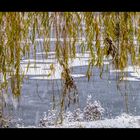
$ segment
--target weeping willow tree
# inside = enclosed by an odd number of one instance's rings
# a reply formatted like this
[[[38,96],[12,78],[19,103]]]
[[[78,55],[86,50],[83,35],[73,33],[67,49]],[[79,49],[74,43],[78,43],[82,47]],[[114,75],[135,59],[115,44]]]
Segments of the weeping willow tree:
[[[25,74],[21,69],[21,63],[22,57],[30,58],[30,53],[33,49],[34,56],[36,60],[36,37],[43,38],[43,48],[46,53],[46,60],[48,57],[48,53],[51,48],[51,32],[53,32],[56,39],[55,44],[55,56],[58,62],[62,68],[62,72],[61,77],[63,81],[63,86],[62,97],[60,102],[61,106],[61,113],[63,112],[65,104],[65,97],[68,96],[70,91],[73,91],[73,100],[77,100],[77,96],[78,92],[70,71],[69,61],[75,59],[77,51],[76,47],[78,43],[83,54],[88,50],[90,54],[89,62],[86,75],[89,81],[91,76],[91,72],[94,67],[100,68],[100,76],[102,76],[103,63],[103,59],[111,55],[112,59],[111,63],[115,69],[121,70],[123,76],[123,69],[127,67],[129,63],[132,65],[140,65],[140,48],[139,44],[140,40],[140,13],[134,12],[78,12],[1,12],[0,15],[0,77],[1,75],[0,84],[0,93],[1,95],[8,90],[9,86],[10,86],[13,96],[18,97],[21,93],[21,85],[23,81]],[[137,40],[138,44],[136,47],[133,40]],[[30,64],[30,61],[28,64],[27,71]],[[53,64],[52,69],[53,71]]]

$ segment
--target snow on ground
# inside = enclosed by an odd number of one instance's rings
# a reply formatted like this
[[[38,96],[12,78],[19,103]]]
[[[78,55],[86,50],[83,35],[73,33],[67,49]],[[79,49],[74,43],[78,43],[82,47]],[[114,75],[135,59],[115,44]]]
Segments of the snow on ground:
[[[123,77],[123,80],[126,81],[138,81],[136,82],[140,81],[140,79],[136,79],[135,77]]]
[[[22,60],[21,65],[21,71],[24,72],[25,72],[25,75],[33,75],[36,77],[32,77],[29,79],[41,79],[48,80],[57,79],[61,79],[61,76],[62,68],[58,63],[56,59],[44,59],[40,60],[30,59],[25,59],[27,60]],[[83,66],[87,66],[89,62],[88,61],[90,57],[90,53],[88,52],[87,52],[83,54],[81,53],[76,53],[76,58],[70,61],[69,62],[70,67]],[[139,77],[140,79],[140,71],[139,67],[135,66],[129,66],[122,71],[124,72],[130,72],[130,77],[124,77],[123,80],[128,81],[140,81]],[[50,69],[50,65],[53,64],[55,68],[55,72],[50,76],[46,76],[49,75],[51,73]],[[81,74],[80,74],[75,75],[77,74],[71,76],[76,77],[81,77],[86,76]],[[110,73],[119,72],[121,72],[121,70],[110,70]],[[109,61],[103,61],[104,65],[109,65]],[[28,66],[28,62],[30,62],[31,63],[29,67],[27,74],[26,71],[26,70]],[[46,53],[44,52],[40,52],[36,54],[38,55],[42,55]],[[50,52],[47,54],[51,55],[55,55],[55,52]],[[107,60],[105,57],[104,60]],[[36,65],[34,64],[36,61]],[[109,59],[110,61],[110,58]]]
[[[129,66],[122,71],[124,72],[130,72],[130,77],[123,77],[123,80],[128,81],[140,81],[140,67],[136,66]],[[110,70],[111,73],[118,72],[123,72],[120,70]],[[139,78],[139,79],[138,80],[138,78]]]
[[[85,77],[87,75],[79,74],[71,74],[71,76],[76,78],[77,77]]]
[[[27,60],[22,60],[21,65],[21,72],[24,72],[26,76],[27,75],[33,75],[36,77],[32,77],[29,79],[45,79],[49,80],[56,79],[61,79],[61,77],[62,67],[60,66],[56,60],[57,59],[48,59],[42,60],[26,59]],[[77,52],[76,57],[74,60],[70,61],[69,62],[70,67],[80,66],[84,66],[88,65],[89,53],[84,54],[80,53],[78,53]],[[50,75],[52,76],[46,76],[49,75],[50,72],[51,74],[50,65],[53,64],[55,69],[54,73],[52,74]],[[82,77],[86,75],[81,74],[74,74],[71,76],[76,77]],[[28,66],[28,62],[32,63],[30,64],[27,73],[26,71]],[[50,52],[49,54],[54,54],[54,52]],[[36,65],[34,64],[36,61]],[[42,53],[37,53],[40,54]],[[41,63],[43,64],[40,64]]]
[[[64,121],[63,124],[59,125],[51,126],[46,127],[49,128],[140,128],[140,116],[133,116],[125,114],[121,114],[123,115],[117,117],[113,119],[107,119],[94,121],[84,122],[70,122]],[[36,126],[25,126],[17,124],[16,128],[39,128]]]
[[[45,52],[39,52],[35,54],[39,55],[44,55],[47,53]],[[47,54],[54,55],[55,55],[55,52],[48,52]]]
[[[130,66],[126,67],[123,71],[124,72],[138,72],[139,71],[140,73],[140,70],[138,66]],[[121,72],[121,70],[110,70],[110,72],[114,73],[115,72]]]
[[[25,59],[27,60],[22,60],[23,64],[24,62],[37,63],[55,63],[57,62],[52,59],[39,60],[31,59]]]
[[[109,65],[109,62],[103,62],[104,65]]]
[[[48,80],[57,79],[61,79],[61,78],[60,74],[56,73],[55,74],[57,75],[49,76],[50,77],[46,76],[38,76],[32,77],[29,79],[34,80]],[[79,74],[71,74],[72,77],[77,78],[81,77],[85,77],[87,75]]]
[[[140,128],[140,116],[137,117],[131,116],[124,114],[114,119],[107,119],[95,121],[89,122],[74,122],[72,123],[64,122],[65,123],[61,126],[57,126],[55,127],[68,128],[81,128],[79,127],[84,128]]]

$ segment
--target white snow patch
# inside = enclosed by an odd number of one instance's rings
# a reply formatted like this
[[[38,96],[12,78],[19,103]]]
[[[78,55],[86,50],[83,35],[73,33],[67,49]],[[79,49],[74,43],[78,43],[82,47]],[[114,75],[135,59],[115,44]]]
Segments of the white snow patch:
[[[85,61],[81,59],[78,58],[74,59],[74,60],[69,62],[70,67],[79,66],[84,66],[88,65],[88,61]]]
[[[59,63],[58,63],[56,59],[52,59],[38,60],[30,59],[26,59],[21,62],[21,73],[25,73],[25,75],[40,75],[38,76],[30,78],[32,79],[61,79],[62,68]],[[88,65],[89,62],[86,60],[90,59],[87,57],[89,57],[89,53],[87,53],[83,55],[81,53],[77,53],[76,56],[81,57],[83,58],[76,58],[72,60],[69,61],[69,66],[71,67],[80,66],[84,66]],[[52,64],[54,64],[55,71],[48,77],[47,75],[49,75],[51,73],[50,66]],[[78,74],[80,75],[73,75],[73,77],[82,77],[86,75],[82,75]],[[28,65],[29,64],[25,64],[25,62],[30,62],[31,64],[29,65],[28,72],[27,69]],[[54,54],[54,52],[50,52],[50,54]],[[36,61],[36,65],[34,64]],[[38,64],[41,63],[43,64]],[[43,51],[42,53],[44,53]],[[39,52],[38,54],[40,54]],[[26,72],[27,70],[27,73]]]
[[[80,53],[76,53],[76,57],[88,57],[89,59],[90,55],[89,53],[83,53],[85,54]]]
[[[136,72],[135,73],[131,73],[131,76],[136,76],[134,77],[140,78],[140,73]]]
[[[57,62],[53,59],[44,59],[40,60],[30,59],[25,59],[27,60],[22,60],[22,62],[35,63],[54,63]]]
[[[118,72],[130,72],[130,77],[124,77],[123,80],[128,81],[140,81],[139,79],[135,79],[138,78],[140,78],[140,67],[136,66],[128,66],[128,67],[121,71],[122,70],[110,70],[111,73]],[[131,77],[132,76],[134,77]]]
[[[139,72],[140,74],[140,68],[136,66],[129,66],[127,67],[123,70],[118,70],[120,69],[116,70],[110,70],[110,72]]]
[[[123,80],[128,81],[140,81],[140,80],[133,77],[123,77]]]
[[[109,65],[109,62],[106,61],[102,63],[105,65]]]
[[[34,80],[50,80],[57,79],[61,79],[61,77],[56,77],[52,76],[54,77],[50,76],[51,77],[45,76],[36,76],[29,79]]]
[[[71,76],[76,78],[77,77],[85,77],[87,75],[79,74],[71,74]]]
[[[39,52],[35,54],[39,55],[43,55],[44,54],[45,56],[46,52]],[[55,52],[47,52],[47,54],[51,55],[55,55]]]
[[[50,80],[57,79],[61,79],[61,75],[60,75],[57,73],[56,75],[48,76],[37,76],[29,78],[32,80]],[[85,75],[81,74],[71,74],[71,76],[76,78],[81,77],[85,77]]]
[[[110,73],[122,72],[122,70],[110,70]]]

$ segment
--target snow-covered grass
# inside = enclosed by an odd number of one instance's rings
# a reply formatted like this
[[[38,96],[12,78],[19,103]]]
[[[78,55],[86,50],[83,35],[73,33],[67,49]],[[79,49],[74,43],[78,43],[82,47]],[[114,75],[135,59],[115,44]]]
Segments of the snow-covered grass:
[[[64,121],[63,124],[59,125],[48,126],[47,128],[140,128],[140,116],[132,116],[124,113],[124,114],[121,115],[113,119],[106,119],[94,121],[88,121],[90,122],[85,121],[81,121],[73,122]],[[40,128],[42,127],[34,126],[27,126],[19,125],[19,124],[15,127],[20,128]]]
[[[104,111],[105,111],[101,106],[100,102],[98,101],[93,101],[91,96],[90,94],[87,98],[87,103],[84,109],[82,110],[78,108],[73,111],[74,112],[68,111],[67,110],[64,114],[63,112],[63,120],[62,124],[56,123],[56,119],[58,118],[57,111],[58,110],[49,110],[48,113],[48,115],[45,111],[42,120],[41,118],[38,125],[36,122],[36,126],[25,126],[24,123],[17,123],[16,126],[18,128],[140,128],[140,116],[134,116],[124,113],[121,114],[121,115],[114,118],[109,119],[107,118],[103,118],[101,117]]]
[[[131,116],[126,114],[122,114],[122,115],[117,117],[113,119],[107,119],[94,121],[86,122],[63,122],[63,124],[61,125],[53,126],[49,126],[49,128],[140,128],[140,116]]]
[[[61,126],[58,127],[71,128],[69,127],[78,128],[82,127],[85,128],[140,128],[140,116],[136,117],[133,117],[128,115],[123,115],[114,119],[110,119],[100,120],[88,122],[77,122],[69,123],[65,123]],[[57,127],[56,125],[55,127]]]

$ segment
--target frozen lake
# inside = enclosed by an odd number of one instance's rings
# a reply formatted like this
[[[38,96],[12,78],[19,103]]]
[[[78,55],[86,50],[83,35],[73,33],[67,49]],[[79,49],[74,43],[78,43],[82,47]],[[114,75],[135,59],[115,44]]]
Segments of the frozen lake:
[[[140,115],[140,93],[139,95],[140,88],[139,84],[140,78],[139,69],[136,73],[131,66],[124,71],[128,72],[128,78],[126,77],[124,78],[125,82],[122,81],[118,90],[116,81],[117,73],[120,73],[112,69],[111,66],[107,60],[104,61],[104,68],[102,78],[101,80],[100,75],[100,71],[97,67],[92,70],[93,75],[88,83],[88,81],[85,75],[88,66],[88,58],[90,57],[88,51],[83,55],[77,52],[77,58],[72,62],[70,62],[73,77],[77,86],[79,94],[79,106],[82,110],[86,103],[86,99],[88,95],[92,95],[94,100],[99,100],[103,108],[105,109],[104,118],[112,118],[117,116],[125,112],[129,113],[133,115]],[[22,91],[21,96],[18,103],[12,99],[11,94],[5,95],[5,98],[7,102],[6,111],[11,116],[15,119],[21,118],[25,125],[36,125],[43,113],[48,111],[48,109],[51,109],[53,104],[52,100],[52,96],[55,95],[56,99],[56,103],[59,98],[62,89],[61,84],[61,67],[57,63],[54,57],[53,48],[49,54],[49,59],[45,59],[45,55],[41,48],[40,49],[39,45],[36,54],[36,68],[34,68],[34,57],[31,53],[30,59],[23,59],[21,63],[22,70],[24,71],[27,66],[29,61],[31,63],[25,79],[22,86]],[[56,69],[54,76],[50,77],[45,76],[50,72],[50,64],[53,63]],[[77,105],[72,105],[71,109],[73,109]],[[107,73],[107,66],[109,70]]]

